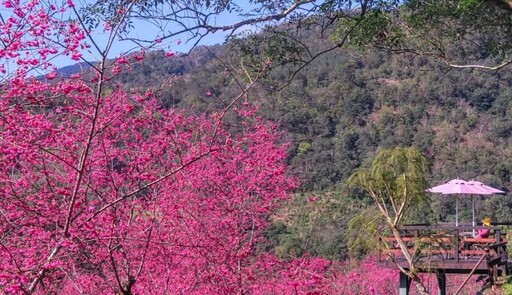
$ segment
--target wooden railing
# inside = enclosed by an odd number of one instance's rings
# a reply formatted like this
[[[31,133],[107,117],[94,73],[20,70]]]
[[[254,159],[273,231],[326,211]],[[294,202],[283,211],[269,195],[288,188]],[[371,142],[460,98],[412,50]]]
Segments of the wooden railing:
[[[412,225],[408,226],[403,226],[401,238],[407,247],[407,251],[413,256],[413,259],[449,260],[458,263],[473,258],[477,259],[487,254],[487,262],[498,261],[499,264],[507,260],[507,241],[504,237],[502,227],[496,226],[487,227],[481,226],[446,226],[438,225],[434,226],[428,225]],[[383,258],[389,257],[398,260],[404,257],[403,251],[400,248],[395,237],[388,236],[381,239],[383,245],[380,257]],[[481,229],[488,229],[492,232],[490,238],[476,238],[472,236],[473,232]]]

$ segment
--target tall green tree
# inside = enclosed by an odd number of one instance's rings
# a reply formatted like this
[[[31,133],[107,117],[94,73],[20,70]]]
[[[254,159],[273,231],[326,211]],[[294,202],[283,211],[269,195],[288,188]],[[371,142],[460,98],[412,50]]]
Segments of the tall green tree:
[[[397,265],[401,271],[412,279],[416,286],[420,294],[429,294],[418,275],[418,270],[415,265],[412,255],[408,252],[406,244],[402,238],[400,228],[407,214],[409,209],[428,201],[425,191],[428,186],[426,180],[426,176],[428,172],[428,161],[418,148],[412,147],[396,147],[381,151],[377,154],[368,168],[362,168],[357,170],[349,177],[348,182],[352,186],[364,189],[372,199],[383,218],[385,227],[393,234],[408,263],[408,268],[404,268]]]

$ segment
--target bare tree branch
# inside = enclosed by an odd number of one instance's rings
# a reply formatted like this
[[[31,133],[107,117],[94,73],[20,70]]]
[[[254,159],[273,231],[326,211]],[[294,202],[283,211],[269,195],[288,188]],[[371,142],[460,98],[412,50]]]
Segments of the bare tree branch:
[[[512,64],[512,60],[508,60],[496,66],[488,66],[476,64],[466,64],[468,65],[453,64],[446,61],[445,62],[449,67],[454,68],[467,68],[480,69],[493,71],[497,71],[508,66],[508,65]]]

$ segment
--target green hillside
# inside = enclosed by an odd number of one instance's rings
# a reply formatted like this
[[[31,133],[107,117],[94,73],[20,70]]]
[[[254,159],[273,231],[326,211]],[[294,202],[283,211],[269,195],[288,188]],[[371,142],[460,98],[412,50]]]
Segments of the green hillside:
[[[430,184],[436,185],[454,178],[474,179],[507,191],[512,185],[512,75],[509,69],[493,72],[465,69],[450,69],[423,56],[407,55],[391,55],[381,52],[361,54],[354,51],[340,49],[323,55],[296,73],[289,67],[274,66],[245,99],[259,106],[262,115],[278,123],[292,143],[289,156],[290,172],[302,181],[297,196],[275,221],[275,228],[269,229],[270,247],[283,255],[299,255],[305,252],[335,258],[346,255],[347,245],[355,242],[345,233],[348,220],[369,204],[363,193],[347,190],[345,181],[352,171],[370,160],[379,149],[397,146],[418,146],[428,157],[431,164]],[[120,77],[122,83],[128,88],[151,87],[159,90],[158,95],[166,105],[186,109],[192,112],[213,111],[222,106],[240,91],[233,78],[246,79],[239,65],[245,66],[244,70],[255,76],[261,63],[267,58],[264,50],[256,50],[250,55],[229,45],[198,49],[186,57],[162,60],[156,52],[142,64],[135,65],[130,73]],[[432,196],[432,206],[410,216],[411,222],[442,221],[453,221],[455,214],[455,197]],[[489,215],[496,221],[511,221],[512,197],[506,196],[481,197],[477,205],[477,218]],[[469,198],[462,198],[461,203],[461,221],[469,221],[471,216]],[[315,47],[324,46],[309,35],[305,40]]]

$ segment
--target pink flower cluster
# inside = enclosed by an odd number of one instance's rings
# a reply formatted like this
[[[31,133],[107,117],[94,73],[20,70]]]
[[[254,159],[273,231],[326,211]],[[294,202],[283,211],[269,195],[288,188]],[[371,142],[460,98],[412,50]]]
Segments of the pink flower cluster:
[[[279,142],[280,135],[275,126],[256,117],[252,111],[239,112],[243,132],[230,134],[216,116],[191,117],[173,110],[162,109],[150,92],[127,94],[119,89],[101,97],[94,95],[94,88],[79,80],[57,81],[51,84],[20,77],[11,81],[9,90],[3,94],[0,104],[0,128],[2,139],[0,143],[0,232],[4,233],[0,255],[8,258],[0,260],[0,291],[17,294],[36,282],[35,294],[58,294],[120,292],[119,288],[130,288],[136,293],[150,294],[165,289],[188,293],[203,290],[208,293],[221,293],[239,288],[236,284],[240,276],[253,267],[256,245],[262,241],[262,232],[268,224],[268,216],[295,185],[285,173],[286,145]]]

